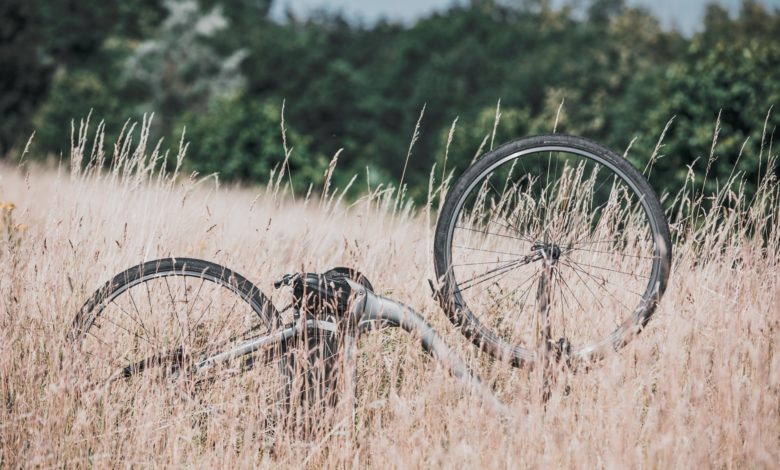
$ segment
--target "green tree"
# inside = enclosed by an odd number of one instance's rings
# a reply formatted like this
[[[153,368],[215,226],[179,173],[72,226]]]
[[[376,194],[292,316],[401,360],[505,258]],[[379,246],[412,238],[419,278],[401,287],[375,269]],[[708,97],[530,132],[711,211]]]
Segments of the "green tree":
[[[139,38],[149,33],[162,18],[161,2],[155,0],[146,2],[135,0],[112,2],[92,0],[64,0],[53,2],[41,0],[4,0],[0,5],[0,62],[4,71],[0,75],[0,114],[3,118],[0,128],[0,155],[5,154],[10,147],[24,141],[32,131],[31,118],[48,94],[53,78],[65,75],[75,70],[100,69],[105,60],[110,59],[102,54],[105,40],[112,37],[127,38]]]
[[[758,179],[760,149],[765,121],[768,139],[780,123],[780,114],[768,112],[780,103],[780,82],[774,77],[780,68],[780,46],[773,38],[780,36],[780,15],[770,15],[756,2],[745,2],[739,16],[732,21],[721,7],[709,7],[705,20],[705,29],[692,40],[683,59],[650,79],[643,91],[636,88],[629,98],[652,103],[643,114],[626,112],[640,137],[635,154],[649,155],[661,130],[670,118],[676,117],[662,149],[665,156],[656,167],[655,173],[672,188],[680,188],[688,171],[687,165],[695,163],[694,169],[702,180],[706,171],[717,117],[720,112],[720,135],[715,152],[718,159],[708,172],[709,190],[730,175],[739,158],[738,169],[745,172],[748,194],[752,192]]]
[[[191,144],[188,150],[187,164],[193,169],[203,173],[219,173],[221,179],[229,181],[244,181],[267,182],[272,171],[276,169],[278,173],[286,157],[281,130],[281,105],[273,102],[253,100],[242,94],[220,97],[213,101],[205,113],[192,114],[182,119],[180,124],[186,126],[186,134]],[[309,183],[320,184],[328,161],[312,150],[310,140],[288,128],[286,136],[288,147],[291,151],[288,163],[297,190],[306,190]]]

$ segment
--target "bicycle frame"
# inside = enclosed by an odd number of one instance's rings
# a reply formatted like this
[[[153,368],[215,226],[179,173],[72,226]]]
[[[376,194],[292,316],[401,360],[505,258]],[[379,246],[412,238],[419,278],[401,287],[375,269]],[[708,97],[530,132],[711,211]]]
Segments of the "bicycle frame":
[[[303,325],[299,324],[293,325],[273,334],[253,339],[237,346],[230,350],[215,355],[199,362],[195,366],[195,373],[204,372],[219,363],[231,361],[240,357],[258,352],[259,350],[276,351],[281,351],[280,346],[297,337],[305,330],[309,333],[313,333],[318,330],[334,332],[338,330],[335,323],[308,319]]]
[[[508,414],[508,410],[481,381],[424,319],[421,315],[402,303],[375,294],[356,282],[346,280],[354,294],[351,303],[351,308],[338,323],[329,321],[301,318],[299,322],[274,333],[247,341],[230,349],[197,362],[192,370],[197,374],[203,373],[220,363],[228,362],[246,355],[267,352],[269,361],[276,359],[284,352],[287,343],[305,335],[311,335],[321,331],[343,334],[346,340],[348,358],[355,356],[356,335],[384,327],[396,327],[418,336],[424,351],[438,360],[455,377],[463,382],[485,402],[502,414]],[[127,366],[115,374],[115,378],[131,375],[134,370],[142,369],[149,359]]]

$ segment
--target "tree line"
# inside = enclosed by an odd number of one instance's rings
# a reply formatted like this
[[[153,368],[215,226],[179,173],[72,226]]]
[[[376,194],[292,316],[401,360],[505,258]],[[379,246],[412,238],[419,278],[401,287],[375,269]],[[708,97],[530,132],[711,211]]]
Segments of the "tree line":
[[[553,7],[548,0],[471,0],[407,24],[384,21],[361,23],[327,11],[301,18],[289,12],[283,21],[270,16],[271,0],[187,0],[106,2],[94,0],[5,0],[0,7],[0,114],[0,154],[13,159],[35,129],[32,154],[41,157],[67,155],[72,121],[87,115],[105,121],[109,139],[119,134],[126,121],[154,111],[156,137],[177,143],[184,128],[189,145],[187,165],[201,173],[219,172],[221,180],[263,183],[286,156],[280,128],[283,114],[294,184],[301,189],[322,184],[327,163],[340,150],[336,184],[345,184],[354,173],[366,174],[370,184],[397,183],[403,171],[411,196],[424,196],[433,164],[447,172],[465,169],[481,148],[526,135],[555,131],[582,135],[608,144],[644,169],[655,152],[651,178],[658,190],[678,190],[690,170],[707,175],[710,186],[729,176],[735,166],[745,173],[748,192],[760,176],[762,152],[780,119],[770,108],[780,103],[780,11],[746,0],[734,16],[716,4],[708,5],[700,30],[691,37],[663,28],[649,10],[628,6],[624,0],[592,0]],[[718,160],[707,170],[710,148],[717,121],[719,127]],[[420,132],[406,164],[417,122]],[[671,119],[660,150],[655,146]]]

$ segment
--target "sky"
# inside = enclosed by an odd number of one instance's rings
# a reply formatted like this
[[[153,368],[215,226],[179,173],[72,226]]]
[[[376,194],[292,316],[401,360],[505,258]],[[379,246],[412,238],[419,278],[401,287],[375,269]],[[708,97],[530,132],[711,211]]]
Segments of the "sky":
[[[281,18],[287,7],[297,14],[304,15],[313,10],[323,7],[333,11],[341,11],[349,17],[365,21],[371,22],[383,17],[390,19],[411,22],[434,11],[445,9],[457,0],[301,0],[277,0],[274,4],[274,15]],[[665,27],[675,27],[686,34],[693,34],[698,28],[706,5],[713,0],[627,0],[630,5],[642,5],[653,11]],[[738,11],[741,0],[716,0],[733,13]],[[780,8],[780,0],[761,0],[764,4],[771,7]]]

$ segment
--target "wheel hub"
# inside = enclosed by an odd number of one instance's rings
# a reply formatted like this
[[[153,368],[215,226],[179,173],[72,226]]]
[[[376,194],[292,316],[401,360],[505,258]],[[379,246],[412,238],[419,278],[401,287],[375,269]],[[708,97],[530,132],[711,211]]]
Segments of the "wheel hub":
[[[543,256],[543,258],[551,262],[551,264],[555,264],[561,256],[561,249],[559,245],[552,243],[537,243],[532,246],[532,251],[540,252]]]

